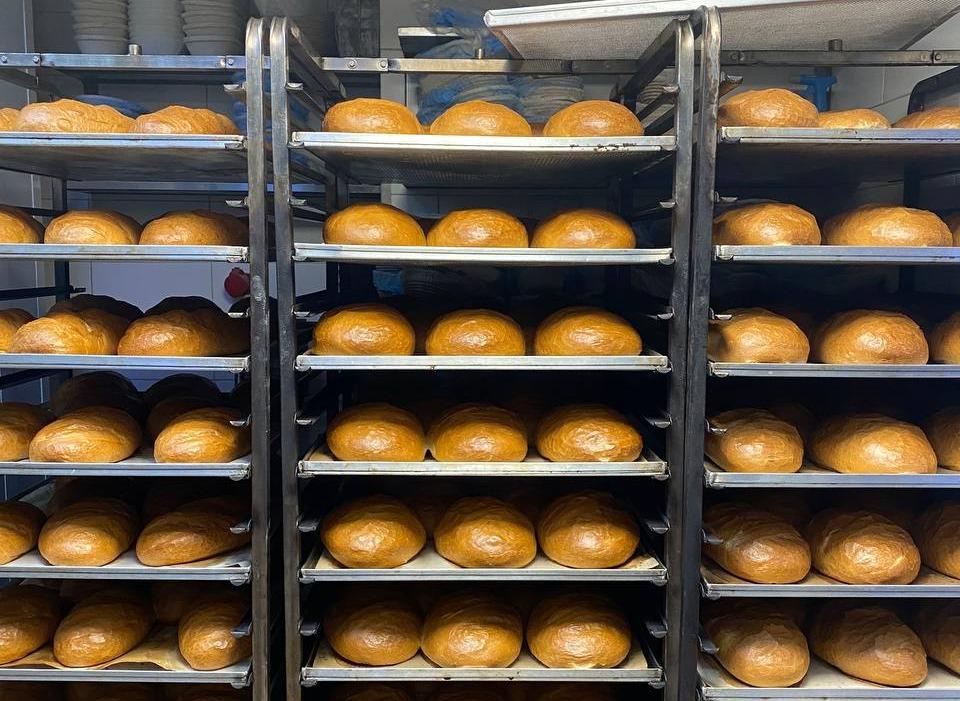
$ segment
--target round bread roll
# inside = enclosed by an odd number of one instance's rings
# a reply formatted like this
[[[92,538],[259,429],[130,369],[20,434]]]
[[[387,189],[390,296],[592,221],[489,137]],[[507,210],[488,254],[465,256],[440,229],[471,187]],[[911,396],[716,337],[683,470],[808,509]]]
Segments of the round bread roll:
[[[204,210],[170,212],[147,223],[143,229],[140,238],[140,245],[201,245],[246,246],[249,242],[249,229],[247,224],[239,218],[230,215]]]
[[[954,107],[934,107],[929,109],[909,114],[892,125],[896,128],[919,129],[960,129],[960,108]]]
[[[821,241],[821,233],[816,218],[808,212],[792,204],[774,203],[761,203],[748,205],[727,210],[715,218],[713,224],[713,244],[718,245],[819,245]]]
[[[19,461],[27,458],[29,454],[29,445],[37,432],[51,421],[51,415],[43,408],[23,403],[9,402],[0,404],[0,461]]]
[[[900,473],[935,473],[937,468],[937,456],[927,437],[918,426],[878,414],[865,413],[835,416],[825,420],[816,428],[808,445],[809,457],[822,466],[841,473],[893,474]]]
[[[911,319],[903,314],[889,311],[857,309],[836,314],[819,327],[814,340],[814,355],[818,361],[830,364],[927,364],[929,357],[928,344],[921,328]]]
[[[723,433],[706,432],[705,437],[705,452],[716,465],[729,472],[794,473],[801,469],[804,453],[804,443],[798,431],[794,426],[765,410],[746,408],[723,411],[711,417],[709,422]]]
[[[235,637],[232,631],[242,623],[250,608],[249,602],[243,593],[222,590],[202,598],[186,610],[178,625],[178,645],[181,656],[194,670],[211,671],[226,668],[250,657],[252,648],[251,636]]]
[[[154,457],[157,463],[228,463],[249,453],[251,445],[250,426],[233,426],[230,421],[243,421],[243,415],[235,409],[224,407],[195,408],[172,419],[157,436],[154,445]]]
[[[960,631],[960,602],[953,601],[942,605],[938,604],[923,608],[917,617],[914,629],[920,638],[928,656],[954,672],[960,674],[960,646],[957,642]]]
[[[126,319],[99,309],[90,308],[79,311],[51,311],[45,316],[24,324],[18,328],[8,349],[12,353],[116,355],[119,342],[129,324]]]
[[[363,665],[378,666],[394,665],[405,661],[416,655],[420,647],[421,616],[411,602],[385,591],[359,589],[351,592],[328,608],[323,620],[323,629],[327,642],[336,653],[350,662]]]
[[[824,243],[830,245],[887,247],[904,246],[922,247],[935,246],[951,246],[954,240],[950,229],[942,219],[932,212],[904,207],[869,204],[830,218],[824,225],[823,233]]]
[[[111,661],[125,654],[140,644],[146,637],[154,622],[152,607],[137,590],[119,588],[95,593],[74,606],[57,627],[53,641],[53,652],[58,662],[64,666],[73,668],[97,666]]]
[[[183,396],[181,397],[170,397],[158,403],[148,414],[145,429],[146,441],[153,444],[162,431],[176,418],[188,412],[202,408],[210,408],[212,403],[204,398],[193,396]]]
[[[606,597],[581,590],[573,590],[547,596],[539,601],[530,614],[527,627],[526,639],[530,653],[548,668],[602,669],[615,667],[625,660],[631,649],[631,630],[623,611]]]
[[[236,550],[248,544],[251,539],[250,533],[234,533],[230,530],[249,515],[249,506],[229,497],[211,497],[190,502],[156,518],[146,524],[136,541],[136,554],[139,561],[146,566],[163,566],[183,564],[199,561]]]
[[[882,114],[874,110],[862,108],[838,111],[821,112],[818,117],[817,127],[827,129],[886,129],[891,127],[890,121]]]
[[[435,135],[502,136],[532,136],[532,130],[529,124],[520,114],[509,108],[499,104],[477,100],[473,100],[452,105],[433,121],[429,129],[430,134]]]
[[[358,98],[335,104],[327,110],[323,120],[322,129],[328,132],[419,134],[423,131],[415,115],[405,106],[389,100],[370,98]]]
[[[542,419],[537,429],[536,446],[540,456],[554,462],[634,462],[640,455],[643,445],[642,437],[624,416],[610,407],[598,404],[573,404],[559,407],[547,413]]]
[[[326,441],[331,452],[338,460],[347,461],[395,462],[422,462],[426,452],[426,440],[421,422],[410,412],[385,403],[369,403],[349,407],[334,417],[327,428]]]
[[[494,209],[470,209],[450,212],[434,224],[427,234],[426,240],[427,246],[456,247],[527,248],[529,243],[526,227],[519,219],[505,212]]]
[[[63,416],[74,411],[91,406],[110,406],[124,411],[137,419],[143,415],[143,407],[139,393],[133,384],[125,377],[115,372],[97,371],[73,376],[65,380],[54,392],[50,402],[50,408],[56,416]]]
[[[789,523],[772,513],[733,502],[715,504],[704,511],[704,526],[720,540],[720,544],[704,544],[703,552],[729,572],[742,579],[761,584],[787,584],[799,582],[808,575],[811,565],[811,554],[810,547],[797,530]]]
[[[914,521],[912,530],[924,564],[933,569],[954,578],[960,579],[960,502],[939,502],[933,504],[923,511]]]
[[[0,310],[0,353],[10,352],[11,347],[17,330],[24,325],[35,320],[31,314],[21,309],[14,308],[8,309]]]
[[[135,119],[132,131],[136,133],[151,134],[196,134],[237,135],[239,132],[233,122],[226,116],[204,108],[190,108],[176,105],[172,105],[148,114],[142,115]]]
[[[930,358],[932,362],[951,364],[960,364],[960,312],[955,312],[946,319],[937,325],[930,337]]]
[[[895,687],[910,687],[922,683],[927,675],[927,655],[919,638],[893,611],[882,606],[851,602],[836,602],[825,605],[816,615],[810,629],[809,640],[814,653],[846,674],[873,683]]]
[[[73,210],[53,219],[48,225],[44,234],[44,243],[51,244],[94,245],[134,245],[139,243],[142,227],[136,220],[118,212],[103,210]]]
[[[557,213],[541,221],[534,230],[529,246],[537,248],[590,249],[632,249],[636,247],[636,238],[633,230],[629,223],[614,213],[596,209],[574,209]]]
[[[816,515],[807,526],[806,537],[811,546],[813,567],[829,577],[850,584],[909,584],[918,577],[921,561],[919,550],[908,532],[885,517],[873,512],[836,508],[823,511]]]
[[[445,513],[437,525],[434,535],[436,550],[444,558],[462,567],[473,568],[521,568],[533,561],[537,552],[537,542],[532,522],[514,506],[499,499],[488,497],[465,497],[454,502]]]
[[[155,313],[150,313],[130,324],[118,343],[118,355],[202,357],[235,355],[249,349],[249,321],[244,319],[233,319],[220,309],[202,308],[193,310],[176,309]]]
[[[29,244],[40,243],[43,238],[43,226],[28,213],[18,208],[0,204],[0,243],[19,244]],[[6,130],[0,124],[0,131]]]
[[[60,620],[60,604],[57,592],[49,588],[32,585],[18,585],[12,584],[0,589],[0,664],[7,664],[21,659],[47,644],[52,638]]]
[[[628,561],[634,554],[640,542],[638,525],[632,514],[620,505],[611,493],[587,490],[564,495],[551,502],[541,514],[537,526],[537,537],[544,554],[556,563],[573,568],[600,569],[617,567]]]
[[[519,462],[524,460],[528,450],[526,429],[519,417],[511,412],[496,406],[487,404],[463,404],[454,407],[441,414],[431,425],[427,434],[427,446],[434,459],[441,462]]]
[[[328,698],[332,701],[415,701],[414,697],[403,688],[390,684],[375,682],[367,682],[363,683],[344,683],[336,686]]]
[[[516,321],[505,315],[489,309],[464,309],[446,314],[436,319],[430,327],[426,336],[425,349],[427,355],[467,355],[471,356],[484,355],[515,356],[526,355],[526,345],[522,330]]]
[[[548,316],[537,328],[534,343],[534,354],[539,355],[570,356],[590,355],[609,356],[638,356],[642,350],[641,337],[629,322],[617,315],[599,308],[587,306],[575,306],[562,309]]]
[[[36,547],[41,529],[46,517],[40,509],[26,502],[12,500],[5,502],[0,502],[0,565],[4,565],[31,551]]]
[[[351,304],[325,312],[314,328],[312,352],[317,355],[413,355],[415,347],[415,332],[413,327],[403,315],[391,307],[381,304]]]
[[[925,425],[926,434],[935,452],[940,466],[952,470],[960,470],[960,407],[948,407],[934,414]]]
[[[645,128],[635,114],[628,108],[618,103],[607,100],[584,100],[568,106],[558,111],[548,120],[543,129],[543,137],[593,137],[616,136],[642,136]]]
[[[708,355],[711,360],[722,362],[743,363],[807,363],[810,351],[810,342],[797,324],[785,317],[761,308],[739,308],[728,310],[729,319],[710,321],[708,333]]]
[[[729,98],[719,107],[718,124],[722,127],[810,128],[818,126],[818,110],[814,104],[793,92],[785,89],[774,88],[761,90],[752,90],[739,93]]]
[[[340,505],[327,513],[322,522],[320,536],[324,546],[330,555],[342,565],[349,568],[387,569],[401,566],[415,557],[425,545],[426,533],[416,514],[404,503],[394,497],[377,494],[355,499]]]
[[[134,454],[140,446],[143,437],[138,422],[123,411],[110,407],[98,406],[79,409],[69,413],[41,428],[34,436],[28,450],[29,461],[37,462],[114,463],[124,460]]]
[[[112,107],[105,105],[92,105],[69,99],[62,99],[51,102],[41,102],[28,104],[21,109],[11,131],[26,132],[99,133],[127,133],[133,130],[134,120],[124,115]]]
[[[6,107],[0,109],[0,131],[11,131],[19,116],[19,110],[14,108]]]
[[[60,566],[101,566],[111,562],[128,550],[135,540],[140,525],[135,510],[126,502],[112,498],[94,498],[75,502],[61,508],[51,515],[43,525],[38,538],[38,546],[40,553],[50,564]]]
[[[395,207],[380,203],[362,203],[352,205],[334,213],[324,222],[323,237],[325,243],[340,245],[416,246],[428,245],[422,228],[415,218]]]
[[[519,611],[501,597],[485,590],[478,589],[454,592],[440,598],[431,607],[424,621],[421,637],[421,647],[424,655],[439,667],[450,668],[461,667],[506,668],[515,662],[520,653],[523,640],[523,623]]]

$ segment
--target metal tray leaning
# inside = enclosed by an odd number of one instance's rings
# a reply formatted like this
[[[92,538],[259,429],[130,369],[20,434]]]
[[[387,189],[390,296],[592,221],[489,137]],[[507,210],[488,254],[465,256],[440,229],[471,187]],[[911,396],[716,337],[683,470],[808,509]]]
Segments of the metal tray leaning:
[[[77,260],[106,261],[121,260],[126,262],[149,261],[202,261],[239,263],[249,261],[248,247],[232,246],[117,245],[92,245],[48,244],[0,244],[0,259],[45,260]]]
[[[249,455],[227,463],[156,463],[148,450],[116,463],[63,463],[35,462],[27,460],[17,461],[0,461],[0,474],[34,475],[43,476],[117,476],[140,477],[144,476],[165,477],[227,477],[234,480],[246,479],[250,474],[251,459]]]
[[[435,187],[493,185],[498,186],[554,186],[573,185],[580,187],[601,184],[616,176],[643,170],[668,157],[677,148],[674,136],[611,137],[589,138],[453,136],[439,135],[367,134],[328,132],[293,132],[291,147],[305,149],[322,159],[330,168],[360,183],[373,184],[396,182],[414,186]]]
[[[859,378],[907,379],[939,379],[960,378],[960,364],[899,365],[895,364],[881,365],[851,365],[812,363],[735,363],[708,361],[710,375],[717,377],[766,377],[801,378],[824,377]]]
[[[919,265],[960,264],[960,247],[872,247],[823,245],[815,246],[718,245],[714,247],[714,260],[718,262],[729,262],[783,264],[864,264]]]
[[[705,482],[708,487],[717,488],[755,488],[759,487],[780,488],[960,488],[960,471],[941,469],[932,474],[905,473],[901,474],[884,474],[840,473],[818,467],[806,461],[800,471],[795,473],[741,473],[724,471],[709,461],[705,461]]]
[[[322,356],[307,354],[296,356],[296,370],[301,371],[334,369],[341,370],[579,370],[617,370],[671,372],[668,357],[646,349],[642,354],[635,356],[422,356]]]
[[[27,354],[8,353],[0,355],[0,369],[46,368],[57,369],[123,370],[139,369],[144,370],[201,371],[219,370],[240,373],[246,371],[249,365],[249,356],[211,357],[149,356],[89,355],[55,354]]]

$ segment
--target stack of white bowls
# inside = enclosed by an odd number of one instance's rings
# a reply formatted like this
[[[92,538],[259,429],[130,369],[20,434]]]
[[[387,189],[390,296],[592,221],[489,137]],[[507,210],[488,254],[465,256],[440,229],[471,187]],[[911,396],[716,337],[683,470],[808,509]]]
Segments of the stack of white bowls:
[[[194,55],[238,55],[243,53],[244,43],[243,39],[248,13],[239,9],[239,3],[235,0],[182,0],[184,40],[190,53]]]
[[[176,55],[181,53],[183,46],[182,10],[180,0],[129,0],[129,32],[131,42],[140,45],[142,54],[157,55]]]
[[[127,0],[73,0],[73,15],[75,35],[80,52],[87,54],[128,54],[128,23]]]

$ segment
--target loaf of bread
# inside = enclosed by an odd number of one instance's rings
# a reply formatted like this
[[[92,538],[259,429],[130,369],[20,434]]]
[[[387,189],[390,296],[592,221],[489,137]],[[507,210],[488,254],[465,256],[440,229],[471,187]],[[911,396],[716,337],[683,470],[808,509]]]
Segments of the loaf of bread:
[[[194,408],[177,416],[167,423],[157,436],[154,445],[154,459],[159,463],[228,463],[249,453],[251,445],[250,426],[233,426],[230,421],[240,421],[244,418],[241,412],[227,407]]]
[[[230,529],[236,526],[249,515],[249,508],[239,500],[227,497],[211,497],[187,503],[170,512],[157,517],[145,525],[136,542],[137,559],[143,564],[150,566],[163,566],[183,564],[200,561],[235,550],[248,544],[251,538],[250,533],[233,533]]]
[[[732,96],[719,106],[718,125],[723,127],[813,128],[818,126],[818,110],[813,103],[789,90],[775,88],[769,89],[745,91]]]
[[[814,353],[817,360],[830,364],[927,364],[929,357],[928,345],[922,330],[917,323],[903,314],[879,310],[858,309],[839,313],[831,317],[818,329],[814,341]]]
[[[821,112],[818,117],[817,127],[827,129],[886,129],[891,127],[890,121],[882,114],[872,109],[862,108],[838,111]]]
[[[625,660],[631,649],[631,630],[625,615],[618,605],[604,596],[584,590],[572,590],[546,596],[540,600],[532,610],[527,624],[526,641],[531,654],[547,668],[599,669],[616,667]]]
[[[48,518],[39,533],[38,546],[40,553],[50,564],[60,566],[101,566],[111,562],[128,550],[135,540],[140,525],[135,510],[126,502],[112,498],[93,498],[75,502],[61,508]]]
[[[522,330],[516,321],[505,315],[489,309],[464,309],[442,315],[433,322],[426,335],[425,348],[427,355],[483,355],[514,356],[525,355],[526,345]]]
[[[932,416],[925,424],[925,432],[936,454],[939,465],[947,469],[960,470],[960,406],[946,407]]]
[[[639,355],[643,347],[640,335],[627,320],[613,313],[596,307],[584,306],[575,306],[561,309],[545,318],[536,329],[534,344],[535,355],[568,356],[592,355],[609,356],[630,356]]]
[[[528,234],[525,226],[519,219],[503,211],[492,209],[469,209],[450,212],[432,226],[427,234],[426,241],[428,246],[456,247],[527,248],[529,244]]]
[[[18,558],[36,547],[41,528],[46,518],[43,512],[37,507],[22,501],[13,500],[0,503],[0,565],[4,565]]]
[[[387,590],[363,589],[354,589],[328,607],[323,619],[323,631],[329,645],[338,655],[352,663],[373,666],[382,666],[398,664],[416,655],[420,647],[421,616],[411,602]]]
[[[937,325],[930,337],[929,345],[930,349],[930,360],[933,362],[951,364],[960,364],[960,312],[955,312],[946,319]]]
[[[19,116],[19,110],[14,108],[6,107],[0,109],[0,131],[12,131],[15,124]]]
[[[747,205],[727,210],[714,219],[712,236],[714,245],[819,245],[821,241],[821,231],[816,219],[812,214],[792,204],[774,203],[760,203]]]
[[[477,100],[454,104],[434,120],[429,129],[429,133],[433,135],[503,136],[532,136],[532,130],[528,122],[518,113],[504,105]]]
[[[18,461],[27,458],[29,454],[29,445],[38,431],[51,421],[52,417],[44,408],[23,403],[8,402],[0,404],[0,461]]]
[[[9,244],[29,244],[40,243],[43,238],[43,226],[28,213],[18,208],[0,204],[0,243]],[[0,131],[6,130],[0,124]]]
[[[385,403],[369,403],[349,407],[333,418],[327,429],[326,440],[331,452],[338,460],[349,461],[394,462],[421,462],[426,454],[426,440],[421,422],[412,413]]]
[[[762,308],[739,308],[726,311],[730,318],[709,321],[708,340],[708,355],[711,360],[722,362],[743,363],[807,363],[810,351],[810,342],[798,325],[789,319]]]
[[[62,99],[51,102],[41,102],[29,104],[22,107],[11,131],[24,132],[98,133],[127,133],[133,130],[134,120],[124,115],[112,107],[105,105],[92,105],[69,99]]]
[[[48,225],[44,234],[44,243],[51,244],[94,245],[134,245],[139,243],[142,227],[136,220],[118,212],[106,210],[73,210],[53,219]]]
[[[110,406],[124,411],[132,416],[139,418],[144,414],[140,394],[128,379],[116,372],[97,371],[73,376],[65,380],[54,392],[49,405],[55,415],[61,416],[89,406]]]
[[[826,419],[817,426],[808,445],[809,456],[820,465],[838,472],[853,473],[936,473],[937,457],[928,439],[920,428],[908,423],[878,414],[845,414]]]
[[[323,239],[325,243],[339,245],[414,246],[423,246],[428,243],[422,228],[415,218],[397,208],[387,204],[377,203],[361,203],[349,206],[330,215],[324,223],[323,230]]]
[[[473,568],[488,568],[492,567],[521,568],[533,561],[537,552],[537,542],[532,522],[514,506],[502,500],[490,497],[465,497],[452,503],[437,525],[434,536],[437,552],[446,559],[462,567]]]
[[[642,123],[630,109],[618,103],[607,100],[584,100],[565,107],[550,117],[543,129],[543,137],[593,137],[616,136],[641,136],[645,133]]]
[[[633,556],[640,542],[639,527],[633,515],[616,500],[611,493],[592,490],[586,490],[564,495],[554,500],[541,512],[537,527],[537,539],[545,555],[555,562],[566,567],[592,569],[612,568],[624,564]]]
[[[382,569],[395,568],[413,559],[424,547],[427,533],[416,515],[406,504],[393,497],[377,494],[351,500],[341,504],[326,514],[321,524],[320,537],[327,552],[339,563],[347,568]]]
[[[0,664],[7,664],[21,659],[48,643],[52,638],[60,620],[60,602],[56,590],[33,585],[20,585],[10,584],[0,590]]]
[[[815,616],[809,634],[810,646],[815,654],[848,675],[881,685],[896,687],[916,686],[924,681],[927,675],[927,656],[919,637],[890,609],[883,606],[852,602],[834,602],[824,606]]]
[[[427,433],[427,446],[434,459],[441,462],[522,462],[527,454],[527,431],[520,418],[511,412],[491,404],[460,404],[442,413],[431,425]]]
[[[193,134],[238,135],[239,131],[230,119],[224,115],[202,108],[191,108],[174,105],[143,115],[136,118],[132,131],[136,133],[149,134]]]
[[[75,410],[46,425],[35,434],[29,446],[28,453],[29,460],[36,462],[115,463],[130,457],[139,449],[142,439],[142,433],[139,424],[134,418],[122,411],[111,407],[97,406]]]
[[[155,442],[160,433],[176,418],[188,412],[198,409],[212,407],[211,402],[201,397],[189,396],[171,397],[158,403],[148,414],[145,426],[145,432],[146,442],[151,444]]]
[[[960,501],[940,501],[929,506],[915,519],[911,529],[914,535],[923,563],[930,568],[954,578],[960,579]]]
[[[211,671],[229,667],[251,656],[251,636],[235,637],[232,631],[242,623],[250,607],[247,597],[240,591],[220,591],[203,597],[186,610],[178,625],[178,646],[181,655],[194,670]]]
[[[0,353],[10,352],[16,332],[19,328],[35,319],[30,313],[18,308],[0,310]]]
[[[249,227],[243,220],[230,215],[204,210],[170,212],[147,223],[143,229],[140,238],[140,245],[183,245],[192,246],[203,245],[246,246],[249,242]]]
[[[534,230],[530,243],[530,247],[539,248],[588,249],[632,249],[636,247],[636,237],[629,223],[614,213],[596,209],[573,209],[560,212],[541,221]]]
[[[960,129],[960,107],[935,107],[918,112],[911,113],[893,124],[894,128],[921,129]]]
[[[942,219],[932,212],[904,207],[869,204],[830,218],[824,225],[823,233],[824,243],[831,245],[884,247],[899,246],[927,247],[932,246],[952,246],[953,238],[950,229]]]
[[[706,454],[718,467],[731,472],[793,473],[801,469],[804,453],[804,443],[797,428],[768,411],[760,409],[742,408],[722,412],[709,418],[710,424],[720,432],[706,431],[704,447]]]
[[[960,675],[960,646],[956,643],[960,635],[960,602],[953,601],[945,604],[930,605],[921,610],[916,618],[914,629],[920,638],[928,656]]]
[[[95,593],[76,604],[62,620],[56,630],[53,642],[54,655],[60,664],[73,668],[101,665],[122,656],[143,642],[155,621],[150,603],[136,590],[116,588]]]
[[[523,622],[519,611],[502,597],[484,589],[467,589],[442,596],[430,608],[424,621],[420,645],[425,656],[440,667],[464,667],[503,668],[511,666],[520,654],[523,640]]]
[[[415,332],[413,327],[403,315],[392,307],[382,304],[365,304],[347,305],[325,312],[314,328],[312,352],[317,355],[413,355],[415,347]]]
[[[245,319],[233,319],[220,309],[204,308],[195,310],[174,309],[160,313],[149,314],[131,323],[120,340],[117,351],[119,355],[200,357],[233,355],[247,351],[249,347],[249,322]]]
[[[640,455],[643,445],[642,437],[624,416],[610,407],[598,404],[573,404],[558,407],[545,415],[540,422],[536,434],[536,447],[541,456],[553,462],[634,462]]]
[[[99,309],[90,308],[79,311],[51,311],[45,316],[24,324],[17,329],[9,348],[10,353],[52,354],[115,355],[121,338],[130,324],[124,318]]]
[[[406,134],[419,134],[423,131],[415,115],[404,105],[388,100],[372,98],[357,98],[335,104],[327,110],[322,123],[322,131],[333,132]]]

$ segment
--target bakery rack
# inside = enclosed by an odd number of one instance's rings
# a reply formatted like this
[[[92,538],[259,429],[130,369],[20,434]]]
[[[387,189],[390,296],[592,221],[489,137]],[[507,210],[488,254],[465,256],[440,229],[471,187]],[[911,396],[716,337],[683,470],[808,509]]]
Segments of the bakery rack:
[[[67,211],[69,191],[150,191],[188,195],[222,192],[241,196],[231,204],[245,208],[250,228],[250,245],[239,247],[0,245],[0,259],[52,265],[52,286],[0,291],[0,300],[64,298],[81,291],[70,284],[70,261],[248,262],[252,293],[244,313],[251,322],[251,350],[246,356],[217,358],[21,355],[0,355],[0,390],[41,380],[43,399],[63,371],[142,369],[175,372],[226,372],[250,379],[252,454],[230,463],[197,465],[158,464],[148,455],[138,455],[116,464],[55,464],[23,462],[0,463],[0,474],[37,476],[215,477],[250,481],[251,519],[234,527],[253,534],[250,548],[202,563],[173,567],[145,567],[129,552],[108,566],[92,568],[50,566],[34,551],[0,568],[0,578],[130,580],[220,581],[251,585],[251,623],[234,634],[252,636],[253,658],[216,672],[193,671],[181,662],[166,669],[139,660],[95,669],[67,670],[43,664],[14,664],[0,668],[1,680],[208,683],[252,688],[253,701],[270,699],[271,602],[269,589],[271,424],[270,407],[270,322],[267,292],[269,251],[266,216],[267,174],[265,127],[266,21],[252,18],[247,27],[245,56],[122,56],[0,52],[0,78],[43,96],[60,96],[61,87],[79,79],[88,92],[111,82],[220,85],[247,102],[247,133],[240,136],[0,133],[3,169],[46,178],[54,195],[52,208],[25,208],[34,216],[53,217]],[[243,72],[243,83],[235,84],[237,71]],[[169,641],[169,631],[156,633]]]

